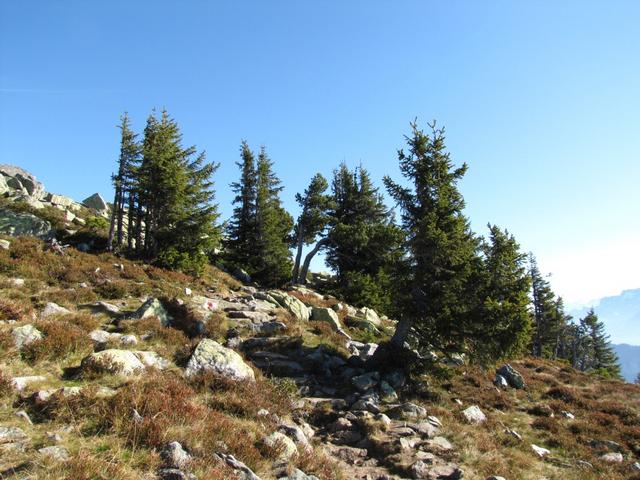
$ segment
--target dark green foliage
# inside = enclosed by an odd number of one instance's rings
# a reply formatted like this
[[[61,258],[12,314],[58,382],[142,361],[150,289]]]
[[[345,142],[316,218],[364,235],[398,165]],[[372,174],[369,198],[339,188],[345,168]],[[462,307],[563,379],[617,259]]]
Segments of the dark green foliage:
[[[236,195],[233,201],[235,205],[232,218],[227,229],[227,239],[225,243],[227,262],[239,268],[248,268],[251,262],[255,245],[256,215],[256,169],[254,156],[245,140],[241,145],[241,162],[236,162],[241,171],[241,179],[230,186]]]
[[[477,328],[472,340],[476,357],[489,361],[522,353],[529,344],[531,335],[531,320],[529,310],[529,293],[531,282],[526,268],[527,256],[521,252],[514,237],[496,226],[489,225],[489,239],[482,242],[483,264],[479,295],[481,300],[477,314]]]
[[[389,279],[396,264],[402,256],[402,232],[393,222],[393,217],[384,204],[382,197],[374,186],[367,171],[361,166],[352,171],[343,163],[335,172],[332,184],[333,210],[331,214],[331,226],[326,239],[326,263],[336,272],[337,282],[335,293],[356,306],[367,306],[385,311],[389,310],[393,293],[392,285]]]
[[[265,286],[277,286],[281,285],[290,279],[292,267],[291,256],[289,249],[291,231],[293,227],[293,218],[282,206],[279,195],[283,188],[280,181],[273,172],[272,168],[273,164],[267,155],[263,147],[258,157],[257,168],[256,207],[256,243],[254,247],[254,256],[251,274],[254,279]]]
[[[289,245],[291,241],[290,234],[293,227],[293,218],[283,209],[279,195],[282,189],[280,181],[272,170],[273,164],[262,147],[256,163],[254,156],[247,143],[243,142],[241,147],[242,161],[237,164],[241,170],[241,177],[239,182],[231,185],[236,194],[234,214],[228,228],[228,239],[226,243],[226,259],[228,263],[237,268],[245,269],[255,281],[266,286],[279,286],[290,279],[292,265]]]
[[[296,200],[301,209],[301,213],[296,224],[293,237],[295,241],[296,255],[292,276],[292,283],[304,283],[306,278],[301,278],[300,271],[300,264],[302,256],[303,247],[315,242],[317,236],[322,234],[328,225],[330,220],[330,210],[332,206],[332,200],[330,196],[325,194],[328,187],[328,182],[321,174],[317,173],[312,179],[308,187],[305,189],[304,194],[296,193]],[[306,277],[306,271],[304,275]]]
[[[123,116],[120,166],[119,173],[114,178],[116,189],[116,199],[111,227],[111,237],[115,236],[115,245],[124,249],[124,211],[128,217],[127,236],[127,246],[139,256],[164,267],[180,270],[198,275],[208,261],[208,257],[218,244],[220,235],[216,222],[218,218],[217,206],[213,201],[215,196],[211,179],[217,168],[216,164],[206,163],[204,153],[196,154],[195,147],[182,148],[182,136],[176,122],[164,111],[159,119],[153,113],[148,118],[141,147],[135,143],[135,135],[131,132],[127,116]],[[141,160],[136,159],[141,151]]]
[[[591,309],[584,318],[580,320],[579,324],[576,329],[576,350],[574,358],[576,368],[578,368],[583,371],[591,371],[609,377],[620,378],[621,374],[619,362],[609,340],[609,336],[605,332],[604,325],[598,318],[593,309]]]
[[[431,345],[447,350],[461,350],[475,327],[472,312],[477,304],[475,282],[480,266],[480,260],[477,254],[478,242],[471,230],[467,218],[463,215],[464,201],[457,187],[457,183],[466,172],[468,166],[454,167],[445,148],[444,131],[431,124],[431,135],[427,135],[413,123],[411,136],[407,137],[408,151],[399,150],[398,155],[402,175],[411,183],[411,187],[405,187],[385,177],[384,181],[389,193],[402,209],[402,224],[406,238],[407,255],[410,260],[408,271],[408,298],[402,308],[403,314],[392,343],[400,347],[412,330],[420,345],[427,347]]]
[[[565,315],[562,299],[556,298],[548,282],[542,275],[532,254],[530,259],[530,272],[532,288],[532,301],[534,328],[532,348],[532,354],[537,357],[556,358],[562,354],[562,342],[563,334],[571,318]]]

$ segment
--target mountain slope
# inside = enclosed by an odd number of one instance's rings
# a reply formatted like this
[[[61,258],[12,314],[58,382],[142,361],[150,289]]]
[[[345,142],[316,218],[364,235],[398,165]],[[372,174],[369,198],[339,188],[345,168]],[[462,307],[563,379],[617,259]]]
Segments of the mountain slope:
[[[634,382],[640,372],[640,346],[624,344],[614,344],[613,346],[620,362],[623,377],[629,382]]]

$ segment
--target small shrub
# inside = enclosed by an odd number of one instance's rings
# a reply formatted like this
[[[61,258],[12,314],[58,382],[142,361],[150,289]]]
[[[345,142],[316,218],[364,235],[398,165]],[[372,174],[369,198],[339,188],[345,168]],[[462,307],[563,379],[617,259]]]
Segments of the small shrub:
[[[30,316],[32,312],[32,308],[30,303],[4,298],[0,298],[0,320],[16,320],[20,321]]]
[[[532,423],[532,428],[540,430],[544,430],[555,434],[559,432],[559,424],[555,418],[545,417],[540,417],[535,419]]]
[[[10,377],[1,370],[0,371],[0,398],[4,398],[9,396],[13,393],[13,389]]]
[[[94,288],[95,292],[102,297],[109,300],[120,299],[126,297],[130,292],[130,287],[128,282],[120,280],[113,280],[111,281],[106,281],[98,285]]]
[[[84,330],[78,326],[59,319],[38,322],[36,326],[44,335],[43,339],[35,341],[23,347],[22,351],[22,355],[25,360],[32,363],[47,359],[51,360],[64,358],[77,352],[89,350],[91,346],[90,340]]]

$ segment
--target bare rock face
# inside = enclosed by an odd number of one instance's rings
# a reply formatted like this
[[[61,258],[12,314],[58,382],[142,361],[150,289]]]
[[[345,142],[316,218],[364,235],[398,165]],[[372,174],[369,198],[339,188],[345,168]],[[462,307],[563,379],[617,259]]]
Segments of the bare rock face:
[[[96,193],[83,200],[83,205],[87,207],[98,211],[103,212],[108,210],[108,206],[105,200],[101,197],[99,193]]]
[[[14,340],[15,346],[19,349],[26,345],[27,345],[43,338],[43,335],[37,328],[30,324],[17,327],[12,330],[12,335]]]
[[[13,184],[14,188],[19,187],[28,195],[38,200],[43,198],[45,194],[44,185],[37,180],[35,176],[21,168],[13,165],[4,164],[0,166],[0,173],[4,178],[4,184]]]
[[[52,233],[52,228],[50,223],[31,214],[27,213],[18,213],[5,209],[0,209],[0,233],[13,236],[35,236],[41,238],[48,238]]]
[[[482,423],[486,421],[486,416],[478,406],[474,405],[474,406],[469,407],[462,412],[465,418],[469,423],[474,424],[478,424]]]

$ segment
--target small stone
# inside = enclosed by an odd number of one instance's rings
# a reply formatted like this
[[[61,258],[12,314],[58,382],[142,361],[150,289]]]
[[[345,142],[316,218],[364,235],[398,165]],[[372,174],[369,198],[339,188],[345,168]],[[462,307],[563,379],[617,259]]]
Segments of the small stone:
[[[570,419],[575,419],[575,415],[570,412],[566,411],[562,411],[561,413],[565,418]]]
[[[26,421],[29,425],[33,425],[32,421],[29,416],[24,410],[21,410],[17,412],[16,411],[15,415],[20,418],[21,418]]]
[[[46,318],[51,316],[71,314],[71,311],[52,302],[48,302],[45,307],[41,314],[41,318]]]
[[[134,335],[128,334],[130,335],[123,335],[120,339],[120,343],[123,345],[131,346],[132,345],[136,345],[138,344],[138,340],[136,336]]]
[[[639,462],[635,462],[632,466],[632,469],[636,471],[640,471],[640,464]]]
[[[474,406],[469,407],[462,412],[463,415],[468,422],[474,424],[480,424],[486,421],[486,417],[482,410],[476,405],[472,405]]]
[[[18,391],[24,390],[28,384],[33,383],[39,382],[46,381],[46,376],[25,376],[23,377],[14,377],[11,382],[14,389]]]
[[[618,452],[611,452],[605,454],[600,457],[601,460],[610,463],[619,463],[623,462],[624,459],[622,454]]]
[[[359,391],[364,392],[376,386],[380,380],[380,376],[378,372],[371,372],[359,376],[353,377],[351,380],[352,385],[358,389]]]
[[[183,469],[191,462],[192,458],[183,448],[179,442],[174,441],[166,445],[161,449],[160,456],[163,461],[164,467],[171,468]]]
[[[26,441],[28,437],[23,430],[17,427],[10,427],[0,426],[0,444],[20,442]]]
[[[534,444],[531,444],[531,447],[534,452],[541,458],[551,453],[550,450],[538,446]]]
[[[5,250],[9,250],[10,248],[11,242],[3,239],[0,239],[0,248]]]
[[[68,452],[65,448],[58,446],[51,446],[47,447],[41,448],[37,451],[42,455],[58,461],[67,461],[70,457]]]

